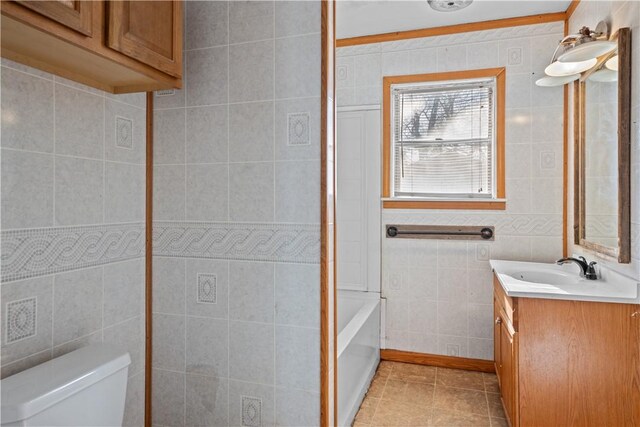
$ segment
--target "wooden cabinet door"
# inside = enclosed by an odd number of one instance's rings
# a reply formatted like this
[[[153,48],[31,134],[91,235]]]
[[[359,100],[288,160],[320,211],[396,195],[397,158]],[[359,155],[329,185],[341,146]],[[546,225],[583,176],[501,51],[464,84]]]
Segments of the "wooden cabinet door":
[[[107,45],[111,48],[163,72],[176,77],[182,77],[182,34],[183,6],[181,0],[145,1],[123,1],[108,1],[108,24]]]
[[[54,0],[45,1],[31,0],[15,1],[25,7],[86,36],[92,36],[92,1]]]
[[[499,385],[501,382],[502,368],[500,343],[501,337],[501,327],[502,319],[500,313],[500,307],[497,301],[494,298],[494,364]]]
[[[515,368],[516,364],[515,343],[515,334],[511,333],[506,322],[500,322],[500,339],[501,380],[500,385],[502,398],[506,413],[510,421],[512,426],[518,425],[515,414],[516,398],[516,381]]]

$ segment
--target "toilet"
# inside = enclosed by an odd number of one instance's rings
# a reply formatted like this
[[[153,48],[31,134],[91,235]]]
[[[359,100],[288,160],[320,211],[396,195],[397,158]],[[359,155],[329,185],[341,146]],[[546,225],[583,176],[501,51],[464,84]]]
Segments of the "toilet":
[[[123,420],[129,364],[132,362],[128,353],[113,346],[102,344],[92,344],[6,378],[0,381],[1,395],[0,426],[121,426]]]

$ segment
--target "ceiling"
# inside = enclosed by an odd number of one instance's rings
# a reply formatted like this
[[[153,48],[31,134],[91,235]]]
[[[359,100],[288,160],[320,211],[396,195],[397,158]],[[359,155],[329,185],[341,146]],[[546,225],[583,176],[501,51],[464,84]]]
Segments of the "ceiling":
[[[368,35],[435,27],[539,14],[565,11],[571,2],[570,0],[476,0],[469,6],[462,10],[454,12],[438,12],[430,8],[426,0],[404,1],[383,0],[373,1],[338,0],[336,12],[336,31],[338,39]]]

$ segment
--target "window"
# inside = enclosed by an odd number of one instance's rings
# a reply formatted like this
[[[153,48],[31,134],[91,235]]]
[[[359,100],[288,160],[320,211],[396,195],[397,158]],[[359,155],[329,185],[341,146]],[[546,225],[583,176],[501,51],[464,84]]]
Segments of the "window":
[[[385,207],[504,209],[504,69],[494,69],[409,76],[385,77],[384,95],[384,177],[383,194]]]

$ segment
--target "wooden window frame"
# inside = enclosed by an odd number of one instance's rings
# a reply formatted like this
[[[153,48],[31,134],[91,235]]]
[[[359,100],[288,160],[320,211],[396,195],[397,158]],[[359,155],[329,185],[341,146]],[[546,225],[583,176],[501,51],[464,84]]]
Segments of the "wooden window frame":
[[[394,209],[453,209],[476,210],[505,210],[506,206],[505,195],[505,82],[506,72],[504,67],[494,68],[425,74],[394,76],[384,76],[383,81],[383,131],[382,188],[383,208]],[[406,84],[441,81],[465,80],[491,77],[496,79],[496,127],[495,131],[496,139],[496,150],[495,154],[496,170],[496,198],[476,200],[449,200],[445,198],[431,200],[409,199],[391,199],[391,164],[392,160],[391,115],[391,85]]]

